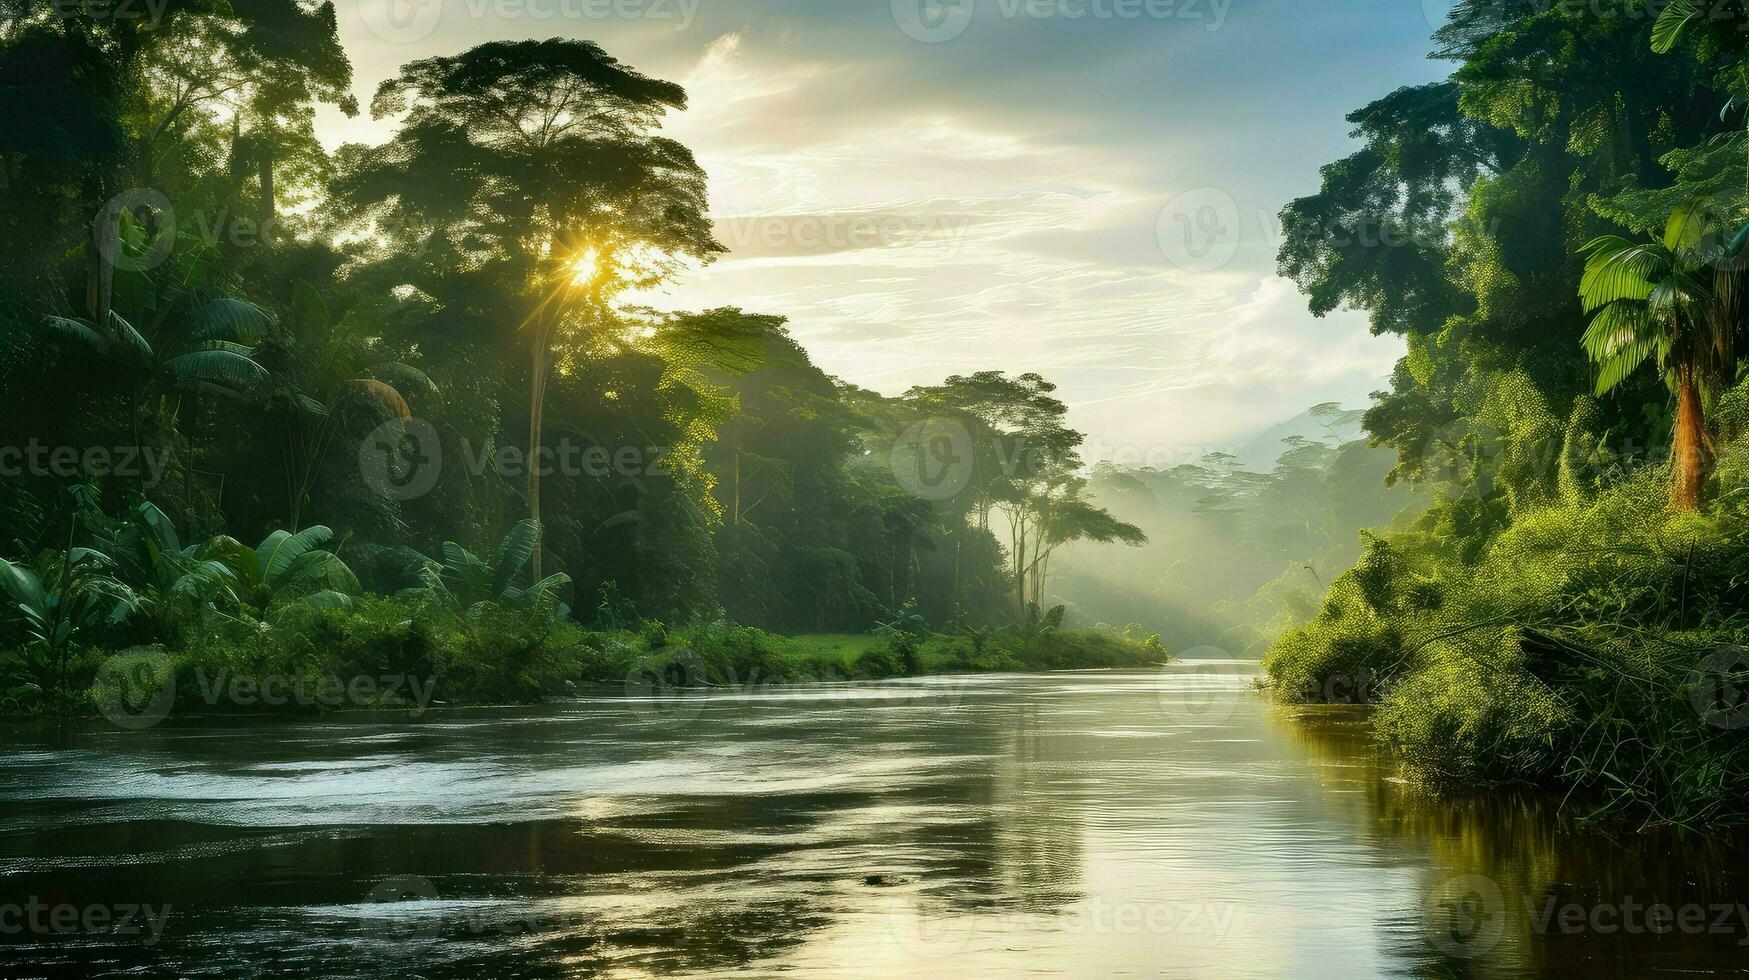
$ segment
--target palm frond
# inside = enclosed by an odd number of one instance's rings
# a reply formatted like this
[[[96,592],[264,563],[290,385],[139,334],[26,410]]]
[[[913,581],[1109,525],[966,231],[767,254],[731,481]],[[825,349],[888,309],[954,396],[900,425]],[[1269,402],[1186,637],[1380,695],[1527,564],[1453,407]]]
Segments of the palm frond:
[[[0,590],[3,590],[14,605],[42,609],[47,603],[47,595],[35,571],[26,566],[0,558]]]
[[[112,310],[109,314],[110,332],[117,346],[126,349],[137,365],[144,367],[151,364],[155,358],[154,349],[144,336],[127,320]]]
[[[113,349],[112,341],[97,330],[93,324],[82,319],[49,315],[43,318],[43,325],[47,331],[61,338],[81,344],[101,354],[109,354]]]
[[[396,418],[404,420],[411,418],[411,409],[406,400],[396,388],[384,382],[369,378],[356,378],[343,383],[340,392],[341,398],[363,405],[380,419]]]
[[[1668,253],[1655,247],[1611,237],[1596,240],[1586,247],[1587,259],[1580,282],[1579,293],[1585,312],[1589,313],[1623,299],[1642,300],[1649,296],[1655,282],[1666,277],[1672,264]]]
[[[426,373],[417,368],[402,362],[386,362],[376,365],[364,373],[366,377],[390,385],[400,392],[415,396],[436,394],[439,388]]]
[[[1651,34],[1651,49],[1658,54],[1668,53],[1676,44],[1687,25],[1703,12],[1697,0],[1672,0],[1663,9],[1654,22]]]
[[[501,542],[493,574],[490,594],[495,597],[504,595],[517,575],[532,559],[536,543],[542,531],[540,523],[527,518],[517,523]]]
[[[269,535],[256,550],[258,557],[262,579],[271,588],[276,588],[291,569],[300,556],[317,548],[332,538],[333,530],[323,525],[314,525],[295,533],[284,530],[278,530]]]
[[[1658,351],[1662,329],[1645,304],[1622,302],[1607,306],[1593,318],[1583,335],[1582,344],[1589,358],[1600,369],[1594,392],[1600,396],[1612,389]]]
[[[239,349],[230,346],[193,351],[171,358],[164,365],[179,386],[192,387],[201,382],[226,388],[239,390],[263,383],[268,379],[268,371]]]
[[[349,595],[361,592],[361,586],[352,570],[337,556],[330,552],[321,550],[312,550],[301,553],[294,558],[276,588],[288,590],[295,594],[306,594],[312,591],[334,591]]]
[[[237,299],[218,299],[207,302],[197,309],[190,320],[187,335],[194,340],[228,340],[257,345],[267,336],[272,326],[272,320],[266,313],[253,305]]]
[[[137,506],[138,523],[146,529],[161,549],[170,554],[181,554],[183,549],[173,522],[163,511],[149,501],[143,501]]]

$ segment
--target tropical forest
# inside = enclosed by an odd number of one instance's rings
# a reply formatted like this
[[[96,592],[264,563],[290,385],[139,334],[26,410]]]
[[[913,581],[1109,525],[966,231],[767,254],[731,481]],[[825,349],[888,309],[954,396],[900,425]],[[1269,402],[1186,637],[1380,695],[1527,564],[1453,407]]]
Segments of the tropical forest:
[[[1141,976],[1619,977],[1740,974],[1749,940],[1749,12],[1740,0],[1334,0],[1318,5],[1181,0],[0,0],[0,918],[0,976],[643,977]]]

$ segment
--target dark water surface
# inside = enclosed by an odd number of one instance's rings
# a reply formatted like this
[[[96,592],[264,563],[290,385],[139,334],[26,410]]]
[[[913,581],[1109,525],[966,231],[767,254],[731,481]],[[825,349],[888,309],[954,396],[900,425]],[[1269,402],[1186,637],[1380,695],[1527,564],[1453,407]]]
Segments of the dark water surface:
[[[644,699],[609,696],[530,708],[294,721],[169,721],[145,731],[12,732],[0,771],[0,978],[65,975],[390,977],[725,976],[896,977],[1749,976],[1749,860],[1725,845],[1577,831],[1532,802],[1426,802],[1379,763],[1352,709],[1276,709],[1247,690],[1251,665],[1222,662],[1143,672],[960,677]]]

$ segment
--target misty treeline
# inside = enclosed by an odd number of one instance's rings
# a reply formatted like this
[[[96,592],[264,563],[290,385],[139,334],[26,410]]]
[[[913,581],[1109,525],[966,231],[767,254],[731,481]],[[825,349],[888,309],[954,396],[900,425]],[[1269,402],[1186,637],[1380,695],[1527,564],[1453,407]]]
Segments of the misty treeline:
[[[1080,543],[1063,549],[1052,602],[1064,602],[1078,620],[1119,624],[1136,623],[1159,635],[1169,648],[1191,657],[1260,656],[1283,631],[1311,620],[1327,586],[1361,554],[1360,529],[1383,529],[1412,519],[1427,498],[1405,482],[1387,482],[1396,457],[1385,448],[1369,447],[1359,431],[1361,412],[1325,402],[1283,425],[1304,430],[1276,440],[1274,465],[1252,469],[1243,459],[1259,453],[1210,452],[1194,462],[1165,467],[1132,468],[1101,462],[1092,468],[1088,491],[1099,505],[1146,532],[1145,547],[1097,550]]]
[[[1639,819],[1701,826],[1749,814],[1749,755],[1743,703],[1749,597],[1749,450],[1741,436],[1749,399],[1737,343],[1743,329],[1749,220],[1749,10],[1737,1],[1567,4],[1461,0],[1435,36],[1435,55],[1455,66],[1447,80],[1398,90],[1350,115],[1359,148],[1322,169],[1321,189],[1284,209],[1280,268],[1306,291],[1313,311],[1366,310],[1375,332],[1403,337],[1409,350],[1363,420],[1369,439],[1396,456],[1390,479],[1423,484],[1433,501],[1410,526],[1366,538],[1360,561],[1337,578],[1311,623],[1280,638],[1265,661],[1280,697],[1322,701],[1341,691],[1381,702],[1377,729],[1422,778],[1439,785],[1554,785],[1574,800]]]
[[[638,73],[585,40],[497,42],[404,65],[360,107],[331,2],[167,0],[148,12],[100,1],[76,4],[8,3],[0,38],[0,432],[0,574],[8,596],[0,647],[15,649],[13,684],[58,685],[83,651],[133,644],[186,645],[242,624],[317,616],[344,635],[348,606],[401,646],[444,646],[393,632],[424,621],[372,599],[390,595],[462,609],[544,610],[542,622],[500,627],[507,657],[526,657],[557,620],[608,628],[729,622],[791,632],[967,632],[1020,622],[1031,638],[1062,617],[1037,608],[1050,551],[1073,540],[1139,543],[1142,533],[1088,502],[1074,433],[1050,382],[1034,374],[969,373],[892,399],[842,383],[816,368],[777,315],[731,309],[659,312],[639,298],[723,253],[709,220],[706,175],[686,147],[660,134],[663,116],[687,104],[680,86]],[[386,142],[324,150],[313,125],[319,107],[382,120]],[[929,469],[927,485],[905,485],[907,466]]]

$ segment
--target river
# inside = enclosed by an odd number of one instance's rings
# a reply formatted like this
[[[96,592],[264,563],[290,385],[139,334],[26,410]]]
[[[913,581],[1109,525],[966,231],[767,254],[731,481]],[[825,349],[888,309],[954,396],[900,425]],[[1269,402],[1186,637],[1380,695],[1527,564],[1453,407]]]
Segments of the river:
[[[1540,799],[1432,801],[1397,779],[1372,746],[1359,708],[1277,708],[1249,689],[1254,664],[1206,661],[1150,671],[996,675],[636,697],[620,692],[527,708],[432,711],[419,718],[349,714],[297,720],[175,719],[139,732],[96,725],[15,733],[0,769],[0,978],[78,975],[358,977],[994,977],[1743,976],[1749,965],[1748,860],[1723,843],[1577,829]]]

